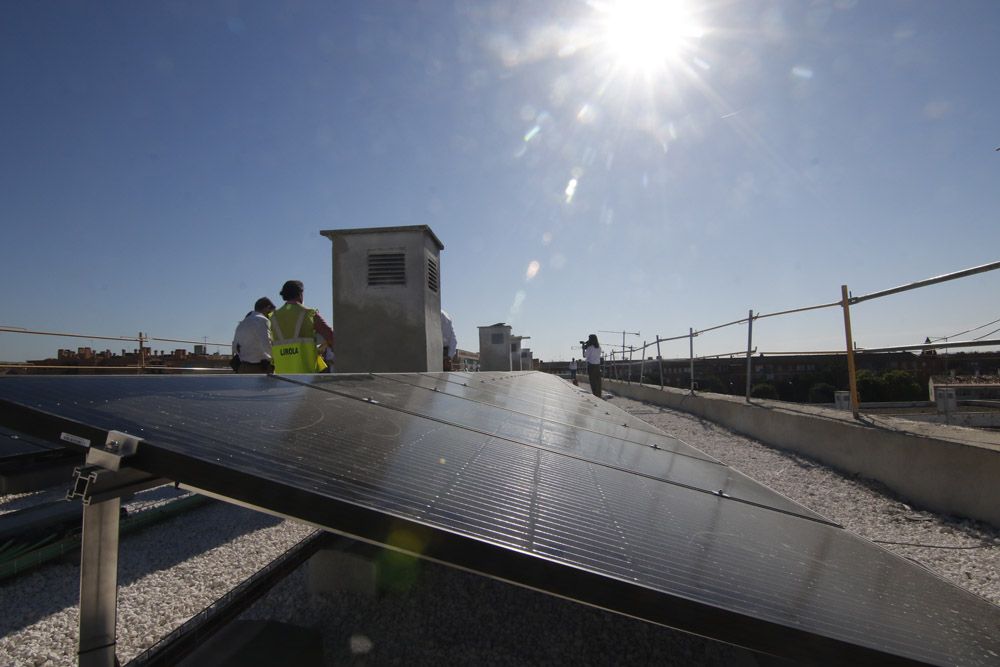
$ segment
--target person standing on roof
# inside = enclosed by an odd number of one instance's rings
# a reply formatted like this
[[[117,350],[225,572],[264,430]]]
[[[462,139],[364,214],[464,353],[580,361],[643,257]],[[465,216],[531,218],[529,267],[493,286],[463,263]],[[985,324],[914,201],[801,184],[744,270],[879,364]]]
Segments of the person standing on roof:
[[[601,398],[602,394],[601,357],[601,349],[596,334],[590,334],[584,346],[584,358],[587,363],[588,376],[592,392],[596,397]]]
[[[318,373],[321,369],[315,338],[316,333],[332,348],[334,341],[334,332],[315,309],[308,308],[303,305],[304,284],[297,280],[289,280],[283,286],[280,293],[285,302],[283,306],[275,311],[271,317],[271,326],[273,339],[272,356],[276,373],[283,374],[308,373]]]
[[[443,371],[452,371],[452,360],[457,352],[457,342],[452,319],[448,313],[442,309],[441,312],[441,318],[443,349]]]
[[[262,297],[255,302],[253,311],[249,312],[236,328],[232,345],[234,360],[238,359],[238,365],[234,364],[236,373],[269,373],[273,371],[272,354],[272,343],[270,323],[268,317],[276,309],[270,298]]]

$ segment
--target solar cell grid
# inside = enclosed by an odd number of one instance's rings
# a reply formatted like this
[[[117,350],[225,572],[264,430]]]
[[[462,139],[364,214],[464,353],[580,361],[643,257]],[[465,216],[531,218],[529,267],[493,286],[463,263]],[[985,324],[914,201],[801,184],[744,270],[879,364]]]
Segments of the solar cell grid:
[[[1000,616],[996,607],[835,526],[689,488],[566,451],[501,435],[502,423],[478,430],[447,422],[457,397],[441,395],[428,402],[416,391],[383,394],[430,412],[426,418],[301,384],[307,378],[226,377],[0,379],[0,418],[10,403],[30,406],[45,421],[51,413],[101,429],[124,430],[145,439],[133,463],[143,469],[233,499],[371,541],[392,544],[391,534],[401,527],[423,536],[419,554],[642,618],[784,655],[878,663],[909,659],[934,664],[985,665],[998,661]],[[531,375],[495,381],[512,393],[525,381],[541,394],[560,390]],[[546,438],[549,426],[539,419],[518,434]],[[712,468],[726,467],[666,452],[653,453]],[[607,448],[640,446],[608,440]]]
[[[545,419],[572,427],[642,444],[683,449],[690,455],[709,460],[713,458],[670,437],[625,412],[605,403],[597,409],[596,400],[572,396],[552,397],[551,393],[531,395],[518,393],[514,395],[507,386],[498,387],[488,381],[465,384],[411,374],[392,374],[379,377],[383,384],[402,383],[462,399],[466,401],[500,409],[506,414],[516,414]],[[361,381],[365,376],[318,376],[309,381],[320,386],[331,384],[337,387],[343,382]],[[383,391],[393,391],[385,387]]]
[[[384,378],[475,400],[504,409],[552,419],[564,420],[569,424],[621,437],[617,430],[624,424],[638,432],[632,435],[637,440],[646,434],[663,435],[658,429],[597,399],[591,394],[569,389],[570,385],[560,380],[555,380],[565,386],[552,387],[538,380],[535,373],[516,375],[517,391],[510,391],[511,378],[477,379],[470,380],[441,377],[429,377],[424,374],[387,374]]]
[[[619,429],[616,439],[585,429],[572,427],[561,421],[551,421],[495,408],[483,403],[369,376],[344,376],[331,379],[320,377],[308,380],[310,384],[329,392],[376,400],[380,405],[439,420],[483,433],[617,467],[711,492],[722,492],[732,497],[819,520],[826,519],[707,457],[696,449],[667,436],[642,433],[644,439],[654,437],[659,449],[627,439],[633,435],[626,429]]]

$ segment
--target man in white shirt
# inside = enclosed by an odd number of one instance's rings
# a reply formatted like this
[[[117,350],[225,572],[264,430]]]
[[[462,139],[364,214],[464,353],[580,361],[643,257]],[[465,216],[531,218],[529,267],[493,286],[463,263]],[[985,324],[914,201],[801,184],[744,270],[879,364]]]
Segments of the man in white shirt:
[[[272,337],[269,316],[276,308],[268,297],[262,297],[255,302],[254,309],[239,324],[236,329],[232,346],[233,354],[239,356],[240,363],[236,370],[237,373],[272,373],[274,368],[271,355]]]

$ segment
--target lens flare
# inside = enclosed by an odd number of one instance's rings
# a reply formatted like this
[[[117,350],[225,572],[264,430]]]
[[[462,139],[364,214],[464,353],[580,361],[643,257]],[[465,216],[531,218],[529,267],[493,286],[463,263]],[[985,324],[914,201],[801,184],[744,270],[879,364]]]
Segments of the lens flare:
[[[565,203],[568,204],[572,203],[572,201],[575,195],[578,183],[577,178],[571,178],[566,187],[564,192],[565,198]]]

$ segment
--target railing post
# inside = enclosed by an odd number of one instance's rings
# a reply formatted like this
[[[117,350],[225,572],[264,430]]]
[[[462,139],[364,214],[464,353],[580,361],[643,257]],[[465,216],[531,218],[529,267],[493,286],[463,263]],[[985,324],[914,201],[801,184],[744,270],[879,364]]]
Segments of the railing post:
[[[633,355],[633,347],[629,346],[628,372],[628,379],[626,383],[631,384],[632,367]]]
[[[646,345],[646,341],[644,339],[642,348],[639,378],[638,382],[641,386],[643,384],[644,366]]]
[[[662,390],[664,386],[663,372],[662,357],[660,347],[660,339],[658,335],[656,336],[657,356],[659,369],[660,385],[660,389]]]
[[[144,342],[145,338],[143,333],[139,332],[138,336],[139,350],[138,361],[137,374],[142,374],[144,370]]]
[[[849,293],[846,285],[842,285],[842,299],[841,304],[843,309],[846,341],[846,350],[852,413],[855,419],[859,417],[859,400],[857,388],[853,339],[850,317],[850,312]]]
[[[694,363],[693,344],[693,336],[694,338],[693,328],[689,328],[689,342],[690,374],[690,393],[694,395],[695,387]]]
[[[746,380],[745,395],[746,401],[750,403],[750,398],[752,375],[752,334],[753,312],[750,308],[748,316],[748,332],[747,355]]]

